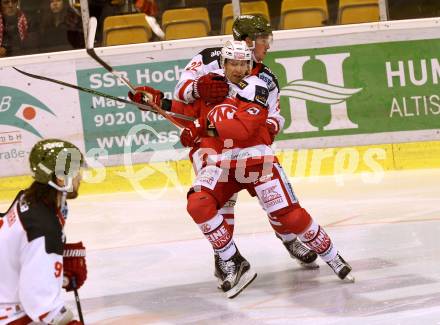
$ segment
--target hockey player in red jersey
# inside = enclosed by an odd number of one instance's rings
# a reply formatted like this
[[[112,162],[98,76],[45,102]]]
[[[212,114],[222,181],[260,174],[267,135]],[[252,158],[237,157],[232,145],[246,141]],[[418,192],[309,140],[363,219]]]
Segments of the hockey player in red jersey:
[[[279,100],[279,88],[277,79],[270,69],[262,63],[272,42],[272,29],[269,23],[264,17],[255,15],[243,15],[236,18],[232,27],[234,40],[244,41],[252,51],[253,67],[251,74],[256,76],[264,82],[269,91],[267,103],[268,109],[268,116],[266,122],[272,141],[284,126],[284,119],[280,113]],[[181,75],[174,94],[175,98],[187,103],[191,103],[200,98],[210,103],[217,103],[223,100],[229,91],[224,79],[212,72],[221,68],[221,47],[206,48],[192,58]],[[296,235],[292,233],[279,233],[274,229],[277,237],[281,239],[290,256],[295,259],[303,266],[307,268],[315,268],[319,266],[315,262],[317,255],[299,242]],[[234,193],[220,210],[233,230],[234,224],[234,207],[238,196]],[[218,270],[217,256],[215,256],[216,268]]]
[[[76,198],[81,179],[80,172],[83,157],[78,148],[69,142],[56,139],[47,139],[35,144],[30,153],[29,159],[34,181],[29,188],[19,192],[9,209],[0,219],[0,324],[17,325],[29,324],[33,322],[54,325],[81,325],[82,323],[74,319],[73,312],[65,305],[61,294],[62,286],[68,291],[81,287],[86,279],[87,273],[85,258],[85,249],[82,243],[65,244],[63,229],[67,215],[66,199]]]
[[[266,124],[268,113],[267,106],[268,90],[265,83],[255,76],[247,75],[252,64],[251,55],[244,42],[228,42],[222,49],[222,64],[226,78],[229,83],[229,96],[223,102],[213,106],[199,99],[191,105],[175,102],[164,104],[160,92],[150,89],[148,97],[159,105],[175,112],[196,116],[198,120],[182,132],[182,140],[195,148],[192,153],[193,159],[201,163],[192,187],[188,195],[187,210],[211,244],[218,257],[218,272],[217,277],[221,278],[221,286],[227,297],[232,298],[239,294],[256,276],[248,261],[242,257],[234,243],[232,229],[219,208],[227,202],[231,195],[245,188],[253,195],[257,197],[268,215],[273,228],[281,235],[296,234],[307,247],[317,253],[332,268],[339,278],[352,280],[350,265],[343,260],[327,234],[300,205],[282,168],[275,158],[271,146],[271,136]],[[222,71],[216,71],[217,75],[222,75]]]

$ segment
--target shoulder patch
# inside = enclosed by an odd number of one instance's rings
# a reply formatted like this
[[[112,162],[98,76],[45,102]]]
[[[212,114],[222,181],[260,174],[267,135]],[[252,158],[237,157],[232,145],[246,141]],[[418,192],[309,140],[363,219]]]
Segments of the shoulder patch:
[[[53,253],[60,255],[62,255],[63,249],[63,234],[62,227],[55,212],[50,210],[47,206],[42,203],[26,204],[27,208],[23,212],[18,207],[18,215],[25,231],[29,242],[40,237],[45,237],[45,249],[48,254]],[[23,195],[18,202],[19,207],[23,205],[24,197]]]
[[[243,90],[244,89],[250,84],[244,80],[241,80],[237,85],[239,88]]]
[[[270,91],[274,90],[275,89],[279,89],[279,86],[277,78],[267,66],[263,65],[257,76],[266,83],[269,90]]]
[[[220,59],[221,51],[221,47],[216,47],[212,48],[207,48],[200,52],[200,54],[202,57],[202,61],[204,65],[207,65],[214,61],[218,61],[220,67]]]
[[[267,103],[269,92],[267,88],[257,85],[255,87],[255,102],[256,102],[266,107]]]

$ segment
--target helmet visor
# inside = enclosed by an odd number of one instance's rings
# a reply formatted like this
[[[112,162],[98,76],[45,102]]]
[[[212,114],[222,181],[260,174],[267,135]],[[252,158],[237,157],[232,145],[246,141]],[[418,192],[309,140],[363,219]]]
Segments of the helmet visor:
[[[270,45],[273,43],[273,35],[271,34],[260,34],[262,35],[257,35],[255,39],[255,43],[257,44]]]

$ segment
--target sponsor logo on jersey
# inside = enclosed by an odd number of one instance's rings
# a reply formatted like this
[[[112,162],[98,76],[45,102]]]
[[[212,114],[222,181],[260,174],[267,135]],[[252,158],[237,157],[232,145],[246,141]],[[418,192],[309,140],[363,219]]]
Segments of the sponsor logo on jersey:
[[[208,114],[208,121],[211,122],[218,122],[227,119],[233,119],[235,113],[237,109],[236,106],[228,104],[220,104],[212,109]]]
[[[221,51],[220,50],[216,50],[211,52],[211,57],[220,56],[221,55]]]
[[[266,83],[269,90],[273,90],[276,86],[277,85],[273,82],[273,78],[271,76],[264,72],[263,72],[258,75],[258,78],[262,80]]]
[[[256,85],[255,88],[255,100],[256,102],[262,104],[264,107],[267,103],[268,97],[268,89],[264,87]]]
[[[254,115],[258,115],[260,111],[259,109],[255,107],[252,107],[246,110],[249,114]]]
[[[20,212],[25,212],[29,210],[29,207],[27,203],[23,198],[23,197],[19,200],[18,204]]]
[[[282,195],[275,191],[276,185],[274,185],[262,191],[262,195],[263,203],[264,201],[266,207],[270,207],[282,202],[283,200]]]
[[[237,85],[241,90],[242,88],[242,90],[248,86],[248,82],[247,82],[243,80],[241,80]]]

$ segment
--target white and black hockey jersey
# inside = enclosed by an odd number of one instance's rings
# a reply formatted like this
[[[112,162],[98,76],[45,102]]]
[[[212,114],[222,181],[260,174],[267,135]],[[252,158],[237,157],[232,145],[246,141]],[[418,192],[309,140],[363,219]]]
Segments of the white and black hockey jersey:
[[[220,64],[221,48],[222,47],[206,48],[192,58],[185,68],[181,75],[178,83],[175,89],[174,98],[187,103],[191,103],[195,101],[193,94],[193,83],[196,78],[219,69],[221,68]],[[269,93],[267,102],[268,110],[268,118],[267,122],[273,124],[278,133],[283,128],[285,120],[280,113],[279,94],[280,92],[277,78],[268,67],[261,63],[255,63],[251,74],[256,76],[265,82]]]
[[[62,216],[51,209],[42,202],[29,205],[25,199],[24,193],[20,192],[7,212],[0,219],[0,324],[6,324],[27,315],[35,322],[43,321],[47,323],[65,306],[61,293],[63,277],[63,256],[64,241]]]

